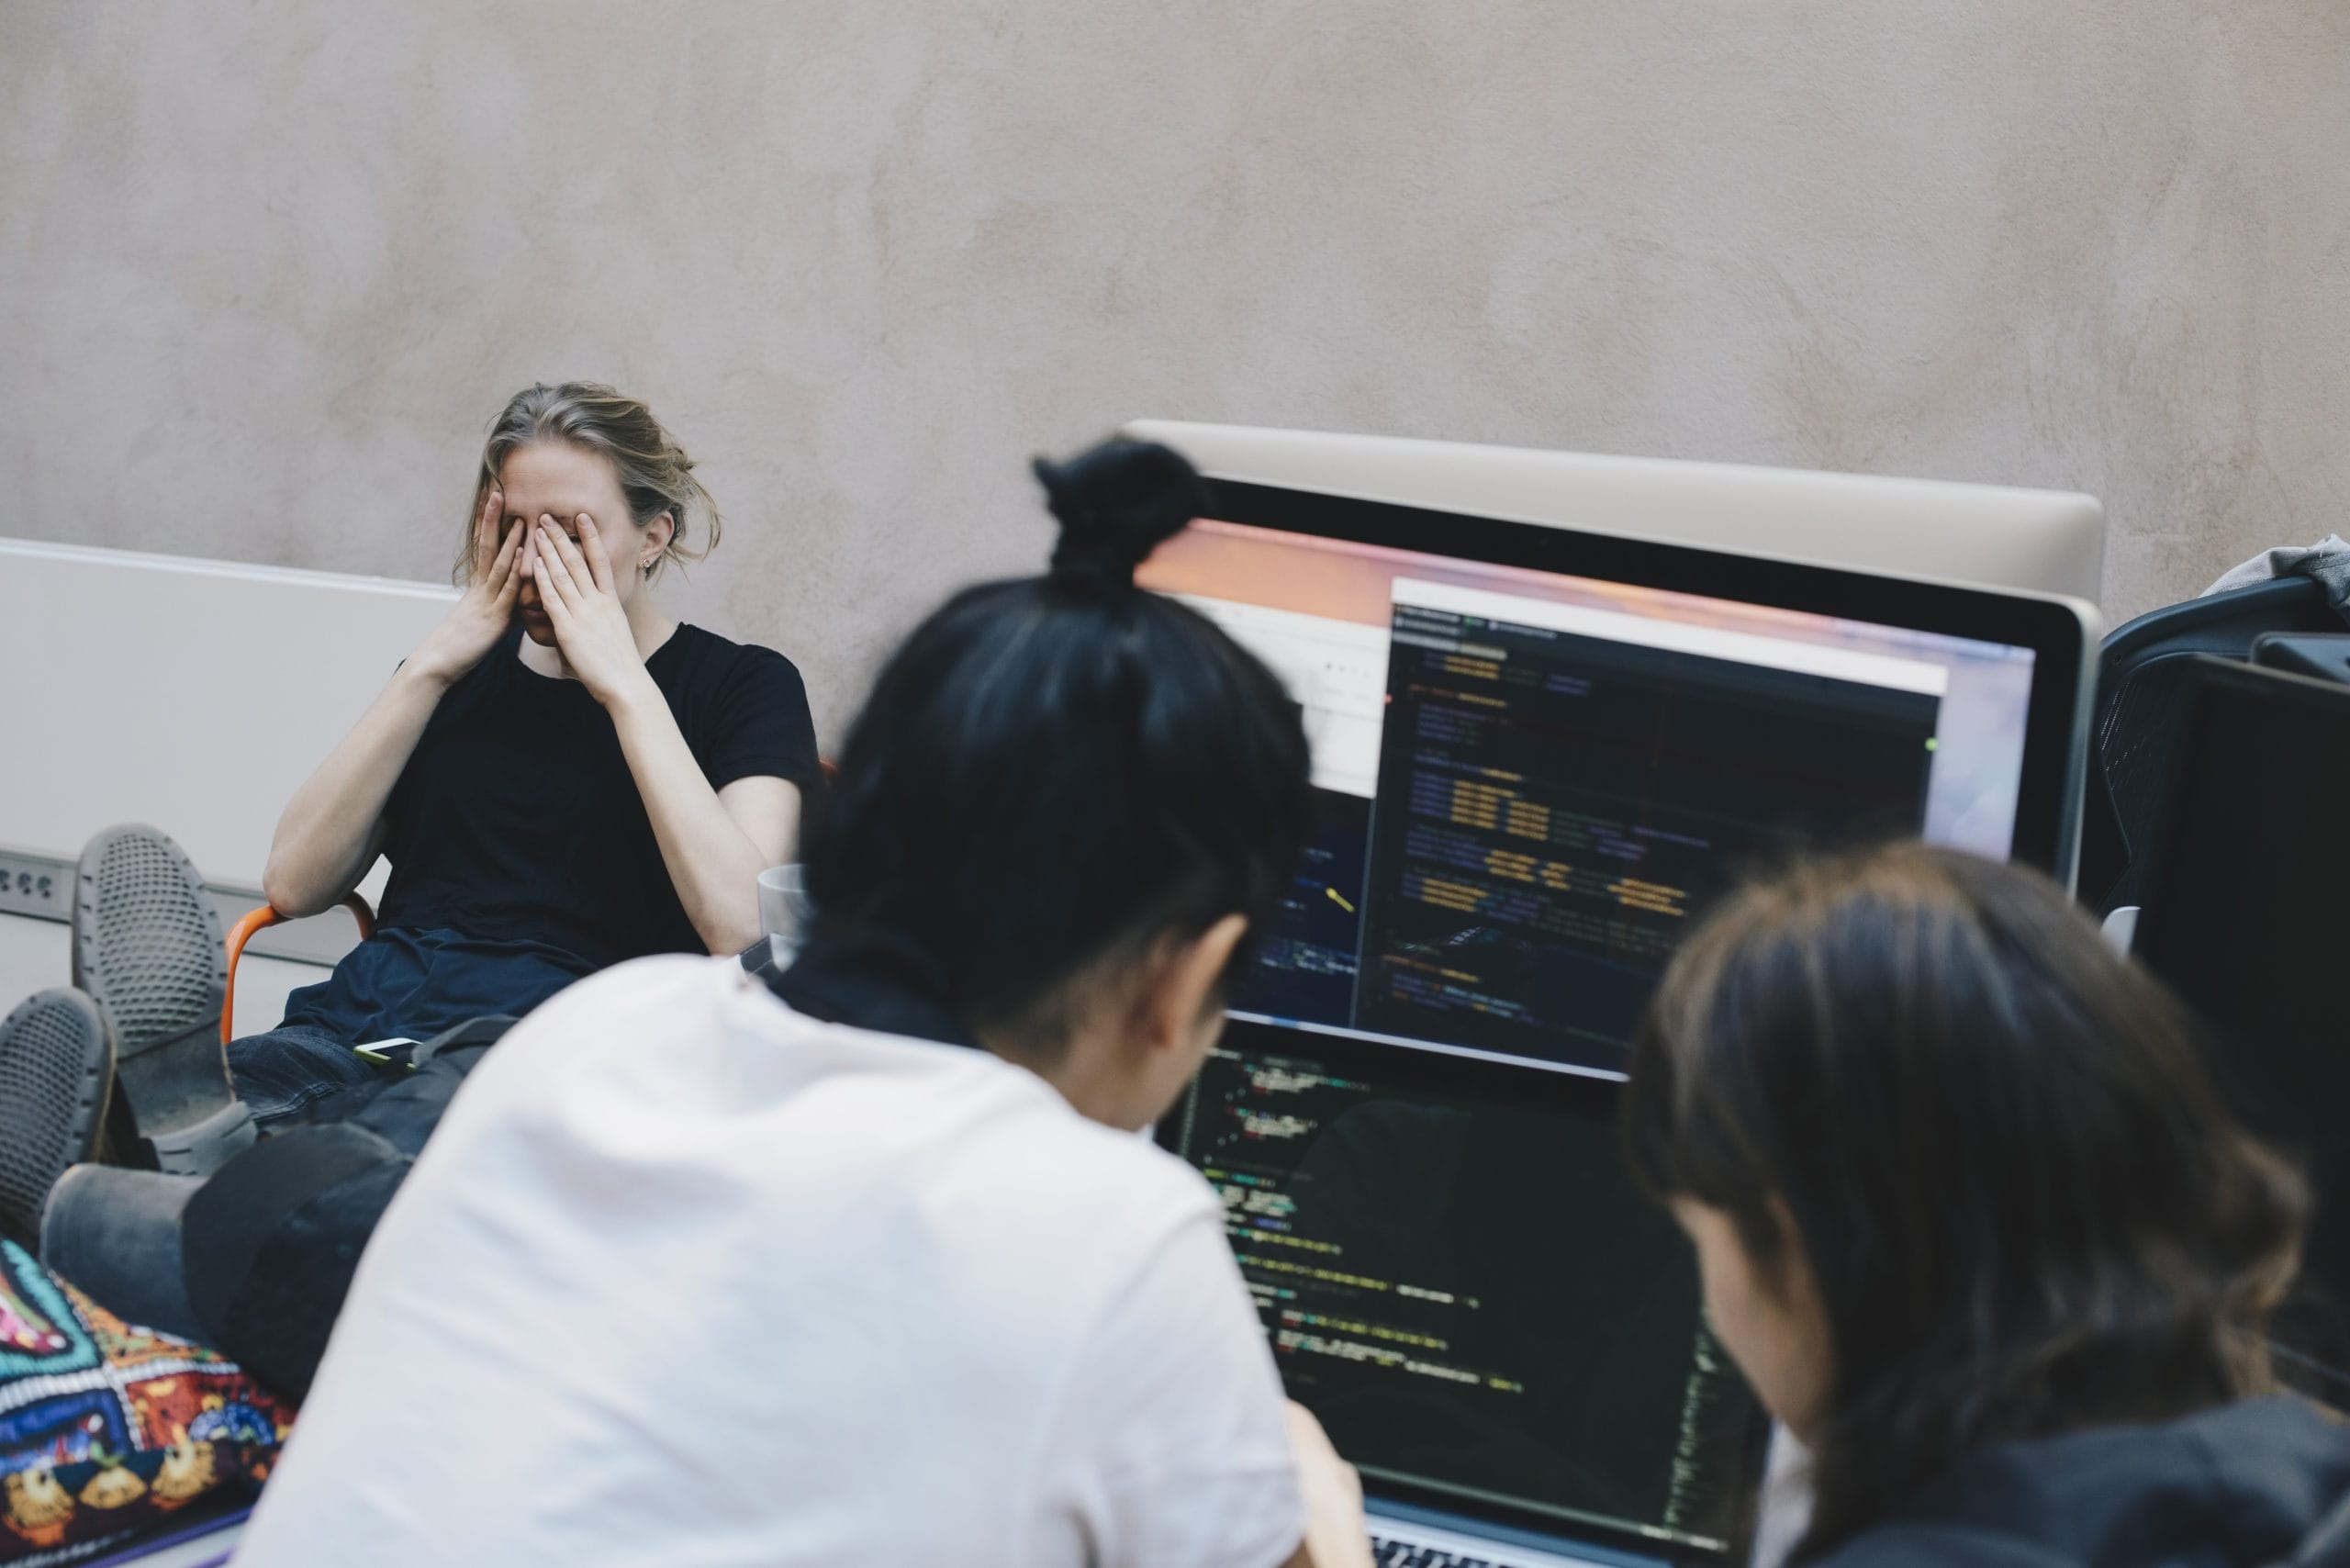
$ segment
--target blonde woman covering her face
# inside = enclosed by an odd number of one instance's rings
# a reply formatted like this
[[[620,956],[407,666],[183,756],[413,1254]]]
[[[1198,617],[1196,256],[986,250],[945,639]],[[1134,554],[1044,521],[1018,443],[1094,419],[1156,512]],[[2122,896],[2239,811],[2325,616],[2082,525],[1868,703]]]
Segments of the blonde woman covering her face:
[[[520,392],[492,423],[458,572],[465,592],[284,810],[263,877],[271,904],[297,917],[330,907],[384,855],[392,862],[377,931],[323,984],[295,992],[281,1029],[230,1045],[235,1088],[265,1130],[364,1077],[348,1047],[376,1037],[427,1037],[471,1015],[523,1013],[571,980],[631,958],[666,951],[739,952],[757,936],[756,873],[789,857],[803,786],[816,777],[815,742],[800,675],[782,655],[670,620],[649,588],[666,563],[706,553],[719,521],[688,459],[643,404],[599,386],[573,383]],[[689,548],[688,529],[699,521],[704,543]]]

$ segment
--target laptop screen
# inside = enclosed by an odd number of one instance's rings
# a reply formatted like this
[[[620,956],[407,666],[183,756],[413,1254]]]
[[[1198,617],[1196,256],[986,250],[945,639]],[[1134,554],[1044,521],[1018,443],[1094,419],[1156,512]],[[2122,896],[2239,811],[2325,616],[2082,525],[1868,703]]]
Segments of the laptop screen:
[[[1313,753],[1316,823],[1301,872],[1259,945],[1259,966],[1232,1000],[1239,1013],[1617,1072],[1657,977],[1692,920],[1747,868],[1796,847],[1916,834],[2003,859],[2017,849],[2036,658],[2029,645],[1479,560],[1464,531],[1480,520],[1440,519],[1416,532],[1462,554],[1438,554],[1206,519],[1167,542],[1137,575],[1145,586],[1182,597],[1267,661],[1304,705]],[[1573,536],[1524,529],[1536,544],[1564,550]]]
[[[1237,1019],[1158,1136],[1223,1193],[1227,1233],[1292,1396],[1314,1411],[1373,1495],[1498,1524],[1684,1559],[1727,1558],[1741,1537],[1759,1471],[1762,1421],[1752,1398],[1703,1324],[1692,1253],[1668,1217],[1633,1190],[1617,1148],[1616,1082]]]

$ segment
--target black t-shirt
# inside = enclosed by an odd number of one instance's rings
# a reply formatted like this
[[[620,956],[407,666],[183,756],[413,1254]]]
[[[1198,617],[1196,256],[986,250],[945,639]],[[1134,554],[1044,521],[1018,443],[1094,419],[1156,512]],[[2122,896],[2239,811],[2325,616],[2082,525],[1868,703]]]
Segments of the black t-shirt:
[[[444,694],[391,793],[386,856],[393,869],[378,913],[381,925],[407,929],[450,928],[482,941],[543,943],[578,958],[582,972],[649,953],[704,950],[672,883],[611,719],[580,682],[538,675],[519,660],[520,627]],[[777,776],[806,787],[817,777],[818,752],[801,677],[783,655],[681,623],[645,664],[712,789],[748,776]]]

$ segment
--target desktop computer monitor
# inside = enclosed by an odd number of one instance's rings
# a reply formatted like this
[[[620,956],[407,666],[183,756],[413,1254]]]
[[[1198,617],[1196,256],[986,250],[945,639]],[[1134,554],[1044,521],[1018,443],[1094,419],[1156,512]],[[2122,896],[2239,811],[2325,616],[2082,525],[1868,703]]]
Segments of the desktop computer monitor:
[[[2305,1163],[2317,1199],[2301,1281],[2277,1324],[2279,1344],[2336,1404],[2350,1392],[2350,1032],[2333,977],[2344,953],[2344,909],[2350,909],[2350,840],[2333,823],[2350,792],[2350,686],[2202,657],[2194,675],[2176,772],[2150,854],[2132,951],[2199,1013],[2210,1031],[2214,1071],[2240,1114],[2255,1131]]]
[[[2065,871],[2078,792],[2093,611],[2075,601],[1910,581],[1541,526],[1218,480],[1213,511],[1164,543],[1137,575],[1144,586],[1182,597],[1265,658],[1305,707],[1318,818],[1305,862],[1233,1002],[1237,1014],[1620,1074],[1635,1022],[1686,924],[1743,871],[1801,848],[1911,835]]]
[[[1121,433],[1172,446],[1213,477],[1722,549],[1890,574],[2072,596],[2095,603],[2100,591],[2105,518],[2097,498],[2078,493],[1346,434],[1140,419]]]

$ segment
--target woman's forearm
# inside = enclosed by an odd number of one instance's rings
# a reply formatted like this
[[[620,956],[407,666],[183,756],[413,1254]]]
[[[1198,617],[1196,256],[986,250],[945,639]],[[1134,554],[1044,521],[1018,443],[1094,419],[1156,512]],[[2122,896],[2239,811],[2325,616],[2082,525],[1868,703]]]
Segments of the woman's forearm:
[[[263,874],[263,890],[271,905],[285,915],[298,917],[324,911],[356,886],[381,848],[377,830],[392,790],[448,684],[411,663],[401,668],[340,743],[289,801],[279,819]]]
[[[762,847],[733,818],[702,772],[659,690],[647,678],[640,690],[608,704],[627,764],[639,790],[673,886],[698,935],[712,954],[731,954],[747,947],[759,935],[757,875],[781,855],[782,846]]]

